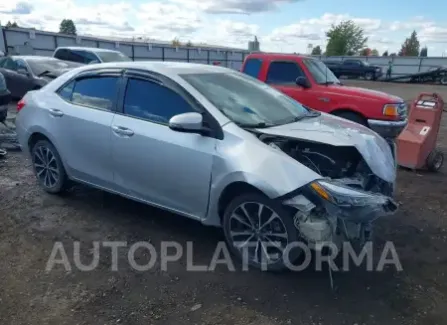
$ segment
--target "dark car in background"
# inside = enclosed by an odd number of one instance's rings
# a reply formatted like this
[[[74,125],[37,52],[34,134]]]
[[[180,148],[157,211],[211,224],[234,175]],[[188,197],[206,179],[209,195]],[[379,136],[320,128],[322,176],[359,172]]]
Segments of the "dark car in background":
[[[86,64],[103,63],[108,62],[115,62],[132,61],[132,59],[127,56],[119,51],[99,48],[81,47],[59,47],[53,52],[53,57],[61,60],[74,62]]]
[[[0,73],[0,123],[2,123],[6,120],[8,109],[8,104],[10,103],[11,99],[11,95],[8,89],[7,88],[5,79],[2,73]]]
[[[370,65],[368,62],[362,60],[356,59],[347,59],[342,61],[328,60],[323,61],[329,69],[334,73],[336,77],[344,76],[351,77],[362,77],[368,80],[377,80],[383,75],[382,68],[379,66]]]
[[[54,58],[41,56],[8,56],[0,59],[0,73],[4,76],[8,90],[10,91],[12,97],[16,99],[22,98],[28,91],[33,90],[40,89],[50,81],[56,78],[67,71],[77,67],[82,66],[82,64],[62,61]]]

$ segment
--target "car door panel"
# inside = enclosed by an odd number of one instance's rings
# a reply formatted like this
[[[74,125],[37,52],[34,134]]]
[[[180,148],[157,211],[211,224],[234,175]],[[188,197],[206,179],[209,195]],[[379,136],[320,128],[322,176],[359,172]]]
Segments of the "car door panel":
[[[312,88],[306,89],[297,85],[295,81],[299,76],[306,77],[305,73],[297,63],[292,61],[274,61],[270,63],[268,70],[266,83],[267,83],[277,89],[299,102],[307,106],[311,107],[315,106],[315,100],[312,93]]]
[[[17,97],[23,97],[26,93],[34,88],[34,83],[31,72],[26,63],[21,59],[16,59],[17,65],[17,71],[14,71],[18,84],[18,92]],[[28,74],[29,75],[25,75],[18,72],[20,68],[27,72]]]
[[[111,129],[114,113],[113,104],[108,102],[115,101],[118,87],[119,76],[110,75],[97,78],[82,79],[68,84],[57,95],[50,99],[46,106],[48,110],[47,114],[50,127],[58,129],[52,133],[60,135],[58,139],[58,150],[66,164],[67,171],[71,177],[104,188],[114,190],[112,157],[111,150]],[[84,83],[90,80],[101,80],[104,86],[96,86]]]
[[[216,139],[192,133],[184,133],[171,130],[168,125],[168,121],[171,116],[183,112],[183,108],[192,110],[191,106],[177,93],[169,87],[147,80],[130,78],[123,102],[122,113],[114,116],[112,127],[112,147],[114,167],[114,181],[120,191],[128,195],[177,212],[198,218],[203,218],[207,211],[210,182]],[[176,99],[172,101],[169,96]]]
[[[124,128],[131,131],[133,135],[127,135],[114,132],[112,142],[113,158],[115,166],[114,181],[119,187],[120,192],[124,192],[131,196],[183,213],[199,217],[204,217],[206,211],[215,143],[215,139],[194,134],[175,132],[165,125],[116,114],[113,120],[113,126]]]

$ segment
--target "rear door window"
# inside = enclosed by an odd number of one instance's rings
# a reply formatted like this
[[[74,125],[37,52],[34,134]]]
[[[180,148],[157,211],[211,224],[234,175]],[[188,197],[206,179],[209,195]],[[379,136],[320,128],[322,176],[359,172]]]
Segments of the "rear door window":
[[[244,68],[243,72],[255,78],[258,78],[262,65],[262,60],[254,58],[247,60],[244,66]]]
[[[105,110],[112,110],[116,101],[118,89],[118,82],[119,78],[114,76],[101,76],[97,77],[83,78],[68,84],[59,90],[58,94],[64,99],[76,105],[85,106]]]
[[[296,62],[280,61],[276,62],[274,61],[270,63],[268,70],[266,82],[274,84],[288,84],[292,83],[295,84],[297,78],[306,76],[301,68]]]

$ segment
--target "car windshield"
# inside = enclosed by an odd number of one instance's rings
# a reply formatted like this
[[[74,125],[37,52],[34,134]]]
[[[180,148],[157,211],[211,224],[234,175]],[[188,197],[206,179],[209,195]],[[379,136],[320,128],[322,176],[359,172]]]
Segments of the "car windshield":
[[[45,72],[50,73],[54,71],[63,70],[73,69],[83,65],[83,64],[73,62],[65,61],[54,59],[41,59],[37,60],[29,59],[27,62],[31,70],[34,75],[38,76]]]
[[[309,110],[289,97],[260,81],[244,74],[237,72],[230,72],[226,73],[183,74],[180,76],[190,84],[226,116],[239,125],[247,127],[265,127],[283,124],[290,123],[308,114]]]
[[[133,61],[129,57],[120,52],[113,52],[103,51],[99,51],[94,53],[100,58],[102,62],[114,62]]]
[[[322,61],[314,59],[304,59],[303,62],[307,68],[317,84],[341,84],[337,77],[331,71]]]

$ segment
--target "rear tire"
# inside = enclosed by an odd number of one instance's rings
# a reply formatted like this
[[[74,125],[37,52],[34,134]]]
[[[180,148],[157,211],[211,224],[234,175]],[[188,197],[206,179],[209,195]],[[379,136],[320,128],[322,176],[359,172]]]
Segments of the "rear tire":
[[[226,242],[232,254],[242,261],[244,268],[249,265],[259,269],[271,271],[280,271],[284,270],[289,266],[288,262],[294,263],[303,252],[302,248],[295,247],[292,250],[290,245],[298,241],[299,237],[298,232],[294,225],[292,213],[279,203],[261,194],[255,193],[247,193],[233,199],[226,208],[223,218],[223,226]]]
[[[365,118],[358,114],[354,112],[345,111],[341,111],[339,112],[334,112],[333,115],[349,120],[362,125],[365,126],[367,126],[367,122],[366,122]]]
[[[52,143],[47,140],[39,140],[34,145],[31,150],[34,171],[39,184],[42,188],[42,189],[51,194],[58,194],[64,191],[68,185],[68,178],[61,159],[56,149]]]

